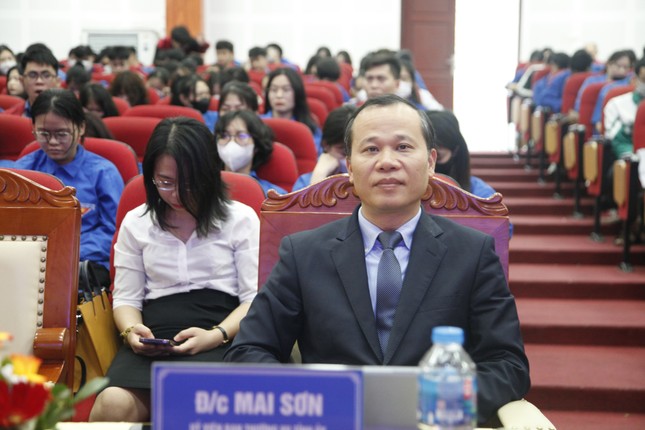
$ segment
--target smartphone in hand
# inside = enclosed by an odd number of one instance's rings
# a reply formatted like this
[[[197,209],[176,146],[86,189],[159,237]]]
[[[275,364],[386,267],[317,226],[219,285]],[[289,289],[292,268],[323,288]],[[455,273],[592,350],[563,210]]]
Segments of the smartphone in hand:
[[[171,339],[146,338],[140,338],[139,341],[143,344],[157,345],[168,346],[177,346],[180,344],[179,343]]]

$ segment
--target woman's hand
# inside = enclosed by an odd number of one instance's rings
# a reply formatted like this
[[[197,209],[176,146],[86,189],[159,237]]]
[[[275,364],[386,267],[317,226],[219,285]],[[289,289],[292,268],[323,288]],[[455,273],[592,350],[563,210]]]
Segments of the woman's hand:
[[[185,355],[194,355],[201,352],[210,350],[220,346],[223,342],[223,334],[218,330],[208,330],[192,327],[181,331],[174,337],[175,341],[182,344],[171,349],[174,354]]]
[[[153,334],[149,328],[139,322],[133,326],[126,339],[127,342],[135,354],[143,355],[151,357],[166,356],[170,355],[173,347],[166,345],[158,345],[144,344],[139,341],[140,338],[154,338]]]

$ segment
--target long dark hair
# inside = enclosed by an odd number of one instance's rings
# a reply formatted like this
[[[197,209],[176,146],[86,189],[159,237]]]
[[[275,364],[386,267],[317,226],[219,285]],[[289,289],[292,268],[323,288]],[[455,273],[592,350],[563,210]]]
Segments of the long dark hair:
[[[313,134],[317,128],[316,123],[311,115],[306,99],[306,95],[303,81],[297,72],[289,67],[274,69],[269,75],[265,92],[266,112],[272,111],[272,108],[269,97],[270,87],[274,79],[278,76],[282,75],[286,76],[292,87],[294,92],[294,101],[293,116],[296,121],[303,123],[309,127]]]
[[[234,120],[238,118],[244,122],[250,135],[252,136],[255,147],[251,169],[255,170],[261,166],[269,160],[273,151],[273,131],[260,119],[256,113],[248,110],[240,110],[228,112],[219,118],[213,133],[217,136],[225,132],[229,124]]]
[[[458,120],[452,112],[448,111],[426,111],[427,114],[435,130],[437,146],[446,148],[452,151],[451,159],[443,165],[437,163],[435,167],[435,171],[449,176],[457,181],[462,188],[469,192],[471,191],[470,176],[470,162],[469,151],[465,140],[460,131]]]
[[[223,163],[219,157],[213,135],[205,125],[198,121],[185,117],[165,118],[155,128],[148,143],[142,164],[147,203],[147,210],[153,214],[162,229],[167,230],[173,226],[169,223],[168,215],[171,208],[161,198],[158,190],[152,181],[157,160],[163,155],[170,155],[177,163],[177,192],[181,203],[196,220],[196,232],[199,237],[204,237],[216,229],[217,221],[225,221],[228,216],[226,205],[230,202],[226,185],[223,181],[220,173],[223,168]]]
[[[109,92],[100,84],[89,84],[82,87],[79,93],[79,98],[82,104],[85,108],[92,100],[103,110],[103,118],[119,116],[118,110]]]

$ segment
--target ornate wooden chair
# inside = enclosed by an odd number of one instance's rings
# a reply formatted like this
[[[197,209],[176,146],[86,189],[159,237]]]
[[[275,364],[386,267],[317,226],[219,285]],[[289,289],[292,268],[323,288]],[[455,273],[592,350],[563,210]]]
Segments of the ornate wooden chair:
[[[32,354],[44,360],[39,372],[49,380],[66,384],[72,388],[74,374],[73,370],[76,339],[76,314],[78,279],[81,209],[73,188],[64,186],[58,181],[52,182],[60,189],[52,190],[20,174],[18,170],[0,169],[0,271],[2,295],[0,302],[0,328],[12,333],[15,339],[9,346],[9,353]],[[48,176],[49,184],[56,179],[40,172],[21,171],[37,180],[42,175]]]
[[[292,193],[281,195],[270,191],[261,209],[260,255],[259,268],[259,286],[263,285],[278,259],[278,250],[281,239],[286,235],[296,232],[317,227],[328,222],[350,215],[360,201],[353,193],[353,187],[346,174],[332,176],[318,183]],[[448,217],[457,222],[482,231],[494,237],[496,248],[508,279],[508,256],[509,228],[508,209],[502,202],[502,197],[499,193],[487,199],[478,198],[453,185],[435,177],[431,177],[423,203],[424,208],[427,212]]]

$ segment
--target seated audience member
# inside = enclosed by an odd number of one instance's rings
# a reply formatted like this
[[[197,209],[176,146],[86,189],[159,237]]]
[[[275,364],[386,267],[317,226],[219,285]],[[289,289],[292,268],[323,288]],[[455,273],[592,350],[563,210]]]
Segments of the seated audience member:
[[[129,68],[133,66],[130,62],[131,56],[132,51],[128,47],[124,46],[113,46],[107,53],[109,60],[109,72],[116,75],[121,72],[131,70]]]
[[[78,96],[81,88],[89,83],[91,79],[91,75],[82,65],[76,64],[67,70],[66,83],[67,89],[73,92]]]
[[[101,84],[89,84],[80,89],[79,96],[80,101],[86,113],[90,113],[99,118],[104,118],[116,116],[120,116],[118,110],[109,92]]]
[[[129,70],[118,72],[110,85],[109,91],[112,96],[122,98],[131,106],[144,105],[149,103],[148,93],[144,82],[141,76],[137,73]]]
[[[339,64],[341,63],[345,63],[350,65],[351,67],[352,63],[352,62],[350,54],[346,51],[342,50],[337,53],[335,58]]]
[[[201,123],[193,119],[178,117],[163,120],[155,129],[147,146],[143,164],[143,174],[147,202],[127,213],[123,221],[115,248],[114,265],[116,269],[113,297],[114,321],[124,341],[108,371],[110,386],[99,394],[90,415],[90,421],[122,421],[141,422],[150,420],[151,365],[153,361],[184,361],[219,362],[238,331],[239,325],[256,293],[259,244],[259,221],[254,210],[243,204],[229,199],[212,133]],[[140,339],[171,339],[176,343],[165,345],[144,344]]]
[[[414,62],[413,58],[412,53],[409,49],[400,49],[396,54],[398,58],[402,61],[407,61],[414,67]],[[414,80],[419,88],[427,90],[428,89],[420,73],[416,69],[413,75]]]
[[[506,87],[511,90],[518,91],[531,89],[531,81],[530,76],[533,72],[544,68],[544,53],[540,50],[535,50],[531,52],[528,63],[524,64],[517,68],[514,78]]]
[[[32,118],[31,108],[38,95],[49,89],[58,87],[59,83],[59,79],[57,75],[58,67],[58,62],[49,49],[36,46],[29,49],[22,55],[20,69],[22,73],[21,81],[24,87],[27,97],[24,103],[20,103],[6,110],[3,114],[17,115]]]
[[[146,83],[147,88],[152,88],[156,92],[160,99],[167,97],[170,93],[170,74],[166,68],[161,67],[157,67],[153,72],[149,74]]]
[[[250,79],[246,70],[242,67],[237,66],[233,66],[224,70],[220,72],[219,77],[220,88],[223,88],[227,83],[235,81],[238,82],[249,83]]]
[[[18,65],[17,60],[15,55],[13,51],[6,45],[0,45],[0,76],[8,76],[9,70]]]
[[[311,81],[313,76],[316,75],[317,71],[317,63],[320,58],[316,55],[310,57],[306,65],[303,78],[308,81]]]
[[[25,92],[25,88],[23,84],[23,80],[20,74],[19,66],[16,65],[9,69],[7,73],[7,79],[6,86],[7,94],[25,99],[27,98],[27,93]]]
[[[645,97],[645,58],[638,61],[635,66],[636,83],[634,91],[610,99],[604,109],[604,121],[605,137],[611,140],[611,145],[615,158],[621,158],[634,152],[633,139],[633,127],[638,107],[643,101]]]
[[[325,46],[322,46],[317,49],[316,54],[319,58],[331,58],[332,56],[331,52],[329,48]]]
[[[60,89],[50,89],[40,94],[32,107],[34,136],[40,145],[40,149],[17,160],[15,164],[15,168],[41,171],[58,177],[65,185],[74,187],[82,208],[80,247],[80,259],[90,261],[94,266],[96,274],[100,276],[101,285],[109,285],[109,261],[111,241],[115,231],[116,211],[124,184],[121,176],[116,167],[109,161],[84,149],[80,143],[85,133],[85,115],[81,104],[71,91]]]
[[[321,132],[319,128],[310,113],[306,98],[304,84],[298,73],[292,69],[288,68],[279,68],[272,71],[268,76],[267,87],[265,93],[265,114],[261,116],[264,118],[279,118],[292,119],[306,125],[312,132],[318,155],[322,152],[320,144],[321,136]]]
[[[253,89],[246,83],[233,81],[226,84],[223,89],[219,99],[218,114],[223,115],[231,111],[248,110],[257,113],[259,108],[258,97],[259,97]]]
[[[585,79],[578,92],[574,107],[574,112],[570,112],[570,117],[577,121],[580,104],[583,92],[589,85],[600,82],[605,83],[597,99],[592,118],[592,124],[597,124],[600,119],[604,94],[611,88],[617,85],[628,85],[630,80],[633,62],[628,51],[623,50],[614,52],[607,61],[605,74],[593,75]]]
[[[220,70],[224,70],[231,67],[236,67],[241,65],[236,60],[235,62],[234,48],[233,44],[227,40],[221,40],[216,42],[215,48],[216,50],[216,63]]]
[[[258,181],[266,194],[269,189],[275,189],[278,193],[285,194],[285,190],[257,176],[256,170],[270,159],[273,149],[273,134],[271,130],[255,113],[248,110],[237,110],[225,114],[216,122],[215,133],[218,153],[225,165],[225,170],[249,175]]]
[[[425,110],[444,110],[443,106],[439,103],[429,91],[420,87],[414,77],[417,74],[411,62],[403,59],[400,59],[401,69],[399,84],[396,94],[412,103],[420,109]]]
[[[322,138],[321,142],[323,150],[312,172],[303,174],[298,178],[293,187],[293,191],[297,190],[318,182],[327,177],[336,174],[343,173],[347,173],[346,156],[344,137],[345,127],[349,118],[355,112],[356,107],[348,104],[334,110],[329,113],[322,130]]]
[[[332,57],[323,57],[317,59],[316,66],[316,77],[321,80],[333,82],[338,87],[342,94],[344,103],[350,100],[350,96],[342,85],[338,83],[338,79],[340,78],[341,72],[339,64]]]
[[[361,63],[362,89],[357,96],[353,103],[357,105],[362,104],[365,100],[382,95],[389,94],[396,94],[399,87],[401,68],[400,60],[394,55],[390,53],[373,53],[366,56]]]
[[[575,52],[571,57],[570,68],[572,73],[586,72],[589,71],[592,64],[592,58],[586,50],[580,49]]]
[[[315,229],[290,235],[282,239],[278,262],[253,302],[225,359],[234,362],[288,363],[294,343],[298,343],[303,363],[416,366],[431,345],[430,333],[434,327],[445,325],[463,327],[467,341],[465,348],[477,366],[479,423],[485,422],[505,403],[523,398],[530,386],[529,368],[523,345],[515,302],[509,290],[502,266],[494,248],[494,239],[478,231],[459,225],[445,217],[426,214],[420,205],[436,160],[432,127],[426,115],[398,96],[386,95],[368,100],[349,120],[346,135],[348,172],[361,203],[352,215]],[[383,249],[382,240],[394,252],[397,274],[384,281],[379,279],[378,268]]]
[[[267,51],[265,48],[256,46],[250,49],[248,53],[249,61],[249,68],[254,71],[262,73],[269,73],[270,69],[268,66]]]
[[[191,36],[188,30],[185,26],[176,26],[172,28],[170,36],[159,40],[155,56],[161,52],[173,49],[177,49],[182,51],[186,55],[193,53],[203,54],[207,51],[209,44],[203,41],[199,41]]]
[[[195,74],[178,78],[173,84],[171,98],[171,105],[191,107],[197,110],[201,113],[204,120],[209,130],[213,131],[218,118],[218,112],[209,110],[211,95],[208,85],[201,77]]]
[[[276,43],[271,43],[266,46],[268,63],[274,67],[286,66],[300,73],[300,68],[294,63],[290,61],[283,56],[283,51],[280,45]]]
[[[435,172],[446,175],[458,182],[461,188],[479,197],[486,198],[491,196],[495,193],[494,189],[481,179],[470,174],[470,159],[468,147],[464,138],[460,131],[458,120],[452,112],[448,111],[426,111],[435,131],[437,157],[435,167]]]
[[[94,52],[88,45],[80,45],[71,49],[68,54],[67,65],[70,69],[76,65],[80,65],[89,73],[96,72],[100,72],[102,68],[100,65],[95,65],[96,54]]]
[[[533,90],[533,100],[536,105],[549,108],[552,113],[559,113],[561,109],[564,86],[566,81],[572,73],[569,68],[570,64],[570,57],[564,53],[556,53],[550,57],[549,62],[550,72],[535,83]]]

